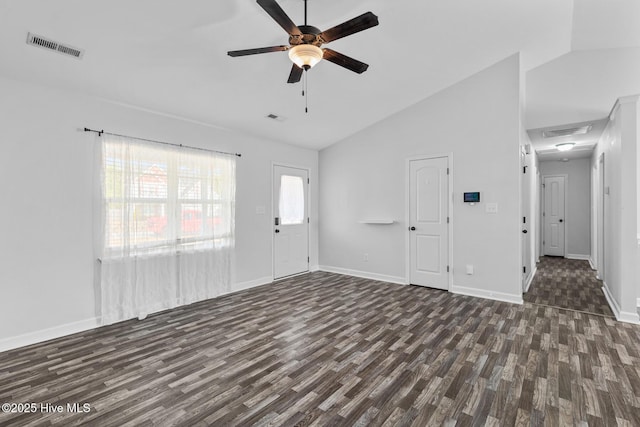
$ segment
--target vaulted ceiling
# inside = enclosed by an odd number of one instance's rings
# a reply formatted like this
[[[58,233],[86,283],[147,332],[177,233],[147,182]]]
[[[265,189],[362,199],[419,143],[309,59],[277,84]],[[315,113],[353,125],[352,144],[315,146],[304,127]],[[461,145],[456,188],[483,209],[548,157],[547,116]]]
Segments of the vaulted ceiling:
[[[369,70],[360,76],[324,60],[308,73],[309,114],[305,114],[300,84],[286,84],[291,63],[285,52],[237,58],[226,56],[228,50],[287,44],[287,34],[252,0],[219,1],[117,0],[104,1],[68,0],[0,0],[0,74],[7,77],[56,86],[241,132],[314,149],[324,148],[461,80],[520,50],[525,69],[541,75],[547,65],[573,51],[640,46],[640,3],[636,0],[488,0],[484,1],[354,0],[348,2],[309,0],[309,24],[325,29],[370,10],[380,17],[380,26],[331,43],[329,47],[369,64]],[[85,57],[79,61],[26,45],[27,31],[85,49]],[[527,121],[547,125],[563,123],[574,101],[568,100],[549,117],[545,105],[552,101],[533,97],[532,109],[527,108]],[[303,0],[280,0],[280,5],[298,25],[303,21]],[[282,122],[265,118],[270,113],[284,117]],[[612,105],[596,107],[598,114]]]

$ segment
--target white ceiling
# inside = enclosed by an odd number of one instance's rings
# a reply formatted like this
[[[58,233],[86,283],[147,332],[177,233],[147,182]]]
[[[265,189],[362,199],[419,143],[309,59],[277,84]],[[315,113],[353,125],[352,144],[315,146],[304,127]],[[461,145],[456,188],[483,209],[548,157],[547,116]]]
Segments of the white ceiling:
[[[309,24],[325,29],[370,10],[380,17],[379,26],[329,44],[331,48],[370,64],[368,71],[360,76],[324,60],[309,72],[309,114],[305,114],[301,86],[286,83],[291,64],[285,52],[234,58],[225,55],[230,50],[286,44],[288,35],[252,0],[179,2],[164,0],[109,1],[63,0],[0,0],[0,75],[70,89],[100,97],[304,147],[320,149],[338,141],[449,86],[518,51],[522,51],[525,69],[539,71],[542,65],[575,49],[605,48],[640,45],[640,21],[637,0],[567,0],[457,0],[439,1],[399,0],[353,0],[349,2],[309,0]],[[25,44],[28,31],[87,50],[81,62]],[[303,0],[280,0],[281,6],[296,23],[302,23]],[[527,108],[527,122],[559,124],[566,120],[560,115],[553,119],[533,119]],[[271,112],[287,118],[281,123],[265,118]],[[563,112],[573,104],[563,100]],[[545,101],[533,100],[544,109]]]

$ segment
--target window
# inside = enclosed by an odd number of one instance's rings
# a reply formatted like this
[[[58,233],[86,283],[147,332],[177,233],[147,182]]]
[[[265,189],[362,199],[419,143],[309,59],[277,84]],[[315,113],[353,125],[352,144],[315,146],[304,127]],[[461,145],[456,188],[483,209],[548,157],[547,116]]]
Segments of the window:
[[[203,151],[112,138],[103,144],[104,257],[113,257],[173,253],[177,251],[210,249],[230,246],[233,242],[235,197],[235,158]]]
[[[281,175],[279,202],[279,211],[282,225],[288,225],[303,224],[305,215],[304,196],[304,185],[302,177],[297,176]]]

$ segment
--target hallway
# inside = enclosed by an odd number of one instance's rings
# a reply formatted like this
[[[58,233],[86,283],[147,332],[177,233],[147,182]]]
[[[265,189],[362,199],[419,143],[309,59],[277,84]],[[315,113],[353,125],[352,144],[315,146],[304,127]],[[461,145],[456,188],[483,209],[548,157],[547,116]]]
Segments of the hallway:
[[[602,282],[596,278],[595,272],[591,269],[588,261],[568,259],[560,257],[553,257],[545,256],[540,258],[537,272],[528,292],[523,295],[524,301],[536,304],[562,308],[595,314],[610,317],[614,317],[605,297],[602,287]]]

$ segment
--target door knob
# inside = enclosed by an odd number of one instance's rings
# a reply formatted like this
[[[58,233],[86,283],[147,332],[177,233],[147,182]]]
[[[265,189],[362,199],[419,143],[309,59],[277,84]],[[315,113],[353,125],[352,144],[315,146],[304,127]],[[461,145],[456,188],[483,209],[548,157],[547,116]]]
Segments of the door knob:
[[[279,229],[275,229],[275,233],[279,233],[281,231]]]
[[[562,223],[563,221],[563,219],[559,219],[559,222]]]
[[[528,230],[527,231],[526,229],[521,231],[525,234],[529,233],[528,232]]]
[[[409,228],[410,231],[414,231],[417,229],[413,226],[412,226],[410,227]]]

